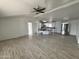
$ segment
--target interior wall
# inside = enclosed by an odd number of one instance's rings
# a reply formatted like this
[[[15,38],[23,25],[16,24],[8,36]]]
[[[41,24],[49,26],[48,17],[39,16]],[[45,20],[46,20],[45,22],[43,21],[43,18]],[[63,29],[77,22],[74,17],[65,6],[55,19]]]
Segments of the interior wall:
[[[14,38],[22,36],[27,35],[27,29],[25,25],[25,18],[23,17],[12,17],[8,18],[4,18],[0,19],[0,40],[2,40]]]
[[[32,22],[33,24],[33,34],[37,33],[38,29],[37,26],[38,28],[38,23],[34,22]]]
[[[77,26],[77,22],[79,22],[78,20],[72,20],[74,21],[70,21],[70,34],[72,35],[76,35],[77,33],[76,34]]]
[[[71,21],[70,20],[71,26],[70,30],[71,32],[70,31],[71,35],[76,35],[78,45],[79,43],[79,19]]]
[[[76,32],[79,38],[79,21],[78,19],[76,26],[77,31]]]
[[[79,19],[76,25],[78,25],[76,27],[77,31],[76,32],[77,43],[79,44]]]
[[[22,36],[28,35],[27,22],[25,22],[26,18],[24,17],[8,17],[6,18],[1,18],[0,21],[0,40],[11,39],[9,38],[14,38]],[[70,34],[73,35],[77,35],[75,36],[79,37],[79,20],[72,20],[74,21],[70,21]],[[61,22],[56,22],[56,26],[55,24],[56,28],[56,32],[58,33],[61,33]],[[38,28],[37,27],[37,23],[36,22],[32,22],[33,24],[33,33],[35,34],[37,32]]]
[[[79,19],[77,20],[70,21],[71,26],[70,29],[70,34],[73,35],[79,35]]]
[[[61,33],[61,22],[56,22],[56,26],[55,24],[56,28],[56,32],[58,33]]]
[[[71,20],[73,21],[69,21],[70,27],[69,32],[70,30],[70,35],[75,35],[79,36],[79,20]],[[57,33],[61,33],[61,22],[56,22],[56,31]]]

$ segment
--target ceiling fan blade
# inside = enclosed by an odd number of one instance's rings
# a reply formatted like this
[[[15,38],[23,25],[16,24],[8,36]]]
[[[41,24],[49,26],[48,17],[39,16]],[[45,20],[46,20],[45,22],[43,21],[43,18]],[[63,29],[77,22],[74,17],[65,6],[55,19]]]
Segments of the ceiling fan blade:
[[[39,9],[41,10],[45,10],[47,8],[41,8],[43,9]]]
[[[34,9],[33,13],[34,12],[37,14],[42,13],[46,13],[43,11],[47,8],[43,8],[39,6],[37,7],[39,8],[32,8]]]
[[[42,10],[40,13],[44,13]]]
[[[40,13],[35,13],[38,14]]]
[[[34,8],[32,9],[36,10],[38,9]]]

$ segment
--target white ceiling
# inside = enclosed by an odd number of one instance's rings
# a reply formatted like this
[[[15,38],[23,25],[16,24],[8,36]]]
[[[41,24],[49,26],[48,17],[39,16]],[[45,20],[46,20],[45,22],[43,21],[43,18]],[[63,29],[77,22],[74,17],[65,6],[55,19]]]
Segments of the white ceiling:
[[[70,20],[79,18],[79,4],[79,0],[1,0],[0,3],[0,17],[10,16],[23,15],[29,18],[32,18],[33,20],[35,19],[31,17],[34,16],[36,17],[35,20],[40,20],[44,19],[48,20],[51,16],[53,19],[54,20],[58,20],[56,21],[61,20],[65,20],[70,19]],[[46,7],[47,9],[46,8],[46,13],[44,14],[38,15],[34,15],[33,10],[34,7],[37,7],[38,4],[42,6],[42,7]],[[76,2],[74,1],[78,1],[78,3],[77,3],[73,5],[73,4],[70,6],[69,6],[62,8],[61,7],[65,5],[69,4],[73,2]]]
[[[52,17],[52,19],[57,21],[64,20],[74,20],[79,19],[79,0],[76,0],[72,2],[66,4],[53,9],[52,10],[47,12],[44,14],[40,14],[35,16],[35,17],[42,18],[48,18]]]
[[[46,11],[49,11],[57,7],[70,2],[75,1],[73,0],[0,0],[0,16],[8,16],[21,15],[29,15],[30,17],[30,14],[33,14],[33,9],[35,6],[36,8],[38,4],[42,6],[47,8]]]

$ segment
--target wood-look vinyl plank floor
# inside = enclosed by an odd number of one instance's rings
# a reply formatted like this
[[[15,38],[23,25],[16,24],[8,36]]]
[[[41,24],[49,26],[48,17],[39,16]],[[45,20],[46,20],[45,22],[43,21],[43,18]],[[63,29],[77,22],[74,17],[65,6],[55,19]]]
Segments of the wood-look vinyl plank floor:
[[[39,36],[36,35],[32,37],[26,37],[28,36],[25,37],[13,39],[2,41],[0,43],[0,59],[79,59],[79,49],[76,42],[76,38],[71,36],[64,36],[56,34],[52,35],[37,35]]]

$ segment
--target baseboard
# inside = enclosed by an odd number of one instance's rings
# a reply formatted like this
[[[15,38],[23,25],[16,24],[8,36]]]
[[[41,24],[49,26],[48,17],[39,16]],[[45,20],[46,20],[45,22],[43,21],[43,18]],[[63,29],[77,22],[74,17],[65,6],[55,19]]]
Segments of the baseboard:
[[[0,42],[10,40],[17,39],[25,37],[28,37],[28,35],[22,35],[24,36],[19,36],[14,38],[6,39],[0,40]]]
[[[74,35],[68,34],[70,35],[62,35],[64,36],[71,36],[76,37],[76,35]],[[63,34],[56,32],[54,33],[61,35]]]

